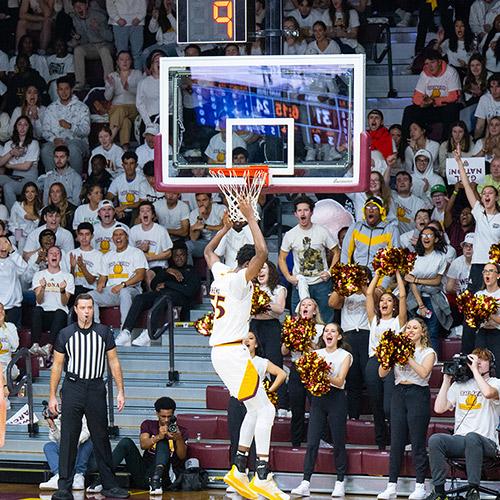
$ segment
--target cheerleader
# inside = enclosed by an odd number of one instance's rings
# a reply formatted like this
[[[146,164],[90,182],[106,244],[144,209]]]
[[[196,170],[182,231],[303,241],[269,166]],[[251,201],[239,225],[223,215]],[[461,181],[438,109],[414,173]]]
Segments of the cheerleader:
[[[381,294],[377,304],[374,297],[377,284],[380,279],[379,270],[377,270],[367,290],[366,301],[367,314],[370,327],[369,345],[368,352],[369,357],[366,367],[365,378],[374,421],[376,443],[380,451],[384,450],[388,440],[387,429],[384,415],[389,415],[390,401],[392,390],[394,383],[394,378],[392,374],[382,380],[378,374],[379,363],[374,353],[383,332],[390,329],[398,333],[407,320],[406,294],[404,282],[399,272],[395,272],[398,288],[399,298],[392,293],[386,291]]]
[[[425,480],[428,461],[426,446],[426,439],[430,415],[430,397],[429,380],[437,358],[436,352],[430,347],[427,325],[423,319],[417,318],[408,321],[404,332],[415,345],[415,352],[405,365],[398,365],[394,366],[395,385],[391,400],[391,441],[389,481],[386,490],[378,495],[378,500],[390,500],[397,497],[397,482],[404,454],[408,434],[412,449],[413,462],[416,473],[416,481],[415,490],[409,495],[409,500],[422,500],[426,499]],[[379,370],[379,376],[385,379],[393,369],[385,369],[380,365]]]
[[[291,422],[291,436],[292,446],[296,448],[300,446],[303,440],[305,429],[305,412],[306,390],[301,381],[300,377],[293,364],[291,365],[288,383],[288,388],[290,407],[292,413]],[[316,328],[317,334],[313,340],[313,348],[314,348],[322,333],[324,323],[320,314],[318,304],[314,299],[308,298],[304,298],[299,302],[298,309],[299,316],[304,319],[314,319],[316,323]],[[282,348],[282,353],[285,357],[290,354],[293,362],[300,358],[301,353],[296,351],[291,351],[283,345]]]
[[[328,425],[332,436],[337,477],[331,497],[341,497],[345,496],[344,480],[347,464],[347,455],[345,445],[347,410],[347,399],[345,389],[345,381],[353,359],[351,354],[345,348],[342,336],[342,331],[339,325],[335,323],[328,323],[324,328],[322,336],[318,344],[319,349],[315,351],[318,355],[322,357],[331,365],[330,380],[331,388],[329,392],[320,397],[312,396],[307,439],[307,449],[304,464],[304,471],[303,480],[299,486],[291,491],[291,495],[304,496],[310,496],[310,480],[313,473],[319,447],[320,441],[326,430]]]

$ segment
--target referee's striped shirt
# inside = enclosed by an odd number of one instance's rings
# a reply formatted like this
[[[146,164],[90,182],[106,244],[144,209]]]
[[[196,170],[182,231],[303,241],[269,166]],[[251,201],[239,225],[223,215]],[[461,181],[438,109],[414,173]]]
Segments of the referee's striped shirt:
[[[66,355],[65,368],[65,372],[75,375],[80,379],[88,380],[102,378],[106,367],[106,352],[111,349],[115,348],[114,335],[109,327],[98,323],[93,323],[90,328],[86,329],[80,328],[77,323],[73,323],[59,332],[54,345],[54,350]]]

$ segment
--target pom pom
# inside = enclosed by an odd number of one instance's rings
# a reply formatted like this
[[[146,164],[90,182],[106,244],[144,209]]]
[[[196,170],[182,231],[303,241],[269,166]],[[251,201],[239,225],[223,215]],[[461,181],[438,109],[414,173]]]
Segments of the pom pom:
[[[270,392],[269,389],[272,385],[270,380],[266,377],[263,382],[263,386],[265,390],[267,396],[270,402],[276,407],[277,407],[278,403],[278,394],[275,392]]]
[[[288,349],[300,352],[304,352],[310,349],[312,340],[316,333],[315,326],[315,321],[312,319],[304,319],[299,316],[286,316],[282,326],[282,342]]]
[[[497,264],[500,264],[500,244],[494,244],[490,246],[489,254],[489,258],[490,262]]]
[[[378,250],[372,262],[374,271],[379,270],[381,274],[388,276],[392,276],[398,271],[403,275],[411,273],[413,269],[417,254],[405,248],[391,247]]]
[[[456,301],[459,311],[463,313],[465,321],[471,328],[476,329],[480,327],[485,322],[489,320],[490,316],[496,313],[500,305],[499,301],[493,297],[485,295],[473,295],[468,289],[458,296]]]
[[[327,393],[331,390],[331,384],[329,378],[331,371],[331,365],[314,351],[303,354],[295,363],[296,368],[301,380],[307,391],[311,393],[314,396],[321,396]]]
[[[398,334],[392,330],[387,330],[382,333],[378,346],[375,349],[375,353],[379,362],[384,369],[389,369],[393,367],[397,364],[403,365],[407,363],[408,359],[414,355],[415,347],[413,343],[406,334]]]
[[[262,290],[258,284],[253,284],[253,293],[251,301],[251,315],[253,316],[269,311],[270,308],[271,298],[266,292]]]
[[[363,286],[367,284],[367,275],[365,269],[361,266],[357,264],[344,264],[338,263],[330,269],[333,282],[333,289],[343,296],[347,297],[360,291]]]
[[[211,336],[213,328],[214,313],[210,312],[205,315],[194,322],[194,326],[198,333],[204,336]]]

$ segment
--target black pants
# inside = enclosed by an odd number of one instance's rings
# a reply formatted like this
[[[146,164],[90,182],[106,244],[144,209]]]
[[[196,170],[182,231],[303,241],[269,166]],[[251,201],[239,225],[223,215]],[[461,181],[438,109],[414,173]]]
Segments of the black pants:
[[[338,481],[343,481],[346,472],[347,462],[347,455],[345,446],[347,411],[347,399],[345,391],[340,389],[332,388],[330,392],[320,397],[312,397],[310,416],[307,437],[307,449],[304,464],[304,480],[309,481],[314,471],[314,467],[318,452],[320,441],[326,430],[328,424],[333,442],[336,472]]]
[[[59,309],[55,311],[44,311],[41,306],[37,306],[33,309],[32,324],[32,330],[31,334],[33,343],[40,343],[42,331],[47,328],[50,336],[49,344],[53,344],[59,331],[67,325],[67,320],[68,314],[63,310]]]
[[[149,460],[142,456],[134,442],[129,438],[122,438],[112,452],[112,461],[114,469],[125,460],[127,470],[131,475],[132,482],[137,488],[146,489],[149,487],[149,479],[153,473],[156,465],[164,465],[164,473],[168,473],[170,465],[170,452],[168,440],[164,439],[157,442],[155,457]]]
[[[185,297],[180,294],[170,291],[166,292],[148,292],[140,294],[134,297],[128,313],[123,325],[123,329],[126,329],[130,331],[137,326],[138,319],[144,311],[149,309],[154,306],[155,303],[160,300],[163,296],[168,294],[171,298],[174,305],[182,306],[187,305]]]
[[[495,360],[500,360],[500,329],[490,329],[482,328],[477,331],[475,339],[475,347],[480,347],[489,349],[493,354],[495,356]]]
[[[257,335],[262,352],[262,357],[266,358],[278,367],[283,368],[283,357],[281,351],[281,323],[276,319],[263,320],[253,319],[250,324],[250,331],[254,332]],[[286,403],[287,394],[286,387],[284,383],[277,391],[278,397],[278,408],[287,408],[287,401]],[[271,377],[274,382],[275,377]]]
[[[428,464],[428,460],[426,448],[426,438],[428,426],[430,419],[430,390],[428,386],[397,384],[393,391],[391,401],[391,436],[390,469],[389,481],[396,483],[399,475],[403,458],[408,435],[412,446],[413,463],[416,471],[416,483],[424,483]]]
[[[460,103],[451,103],[439,107],[433,106],[423,108],[414,104],[406,107],[403,114],[402,125],[403,136],[408,139],[409,135],[409,126],[414,121],[425,124],[442,123],[443,127],[442,136],[441,140],[445,140],[448,136],[451,124],[459,119],[459,115],[461,107]]]
[[[415,54],[418,54],[424,47],[427,32],[430,31],[434,23],[434,15],[430,4],[425,0],[419,0],[419,20],[417,30],[417,35],[415,47]],[[438,0],[437,4],[441,19],[441,23],[445,31],[446,38],[449,37],[453,28],[452,23],[452,16],[453,10],[448,9],[449,1],[447,0]]]
[[[390,418],[390,405],[394,383],[394,376],[392,372],[382,380],[378,373],[379,363],[376,357],[372,356],[368,360],[366,367],[366,382],[375,429],[375,435],[376,443],[382,450],[388,442],[388,436],[386,420]]]
[[[21,307],[13,307],[5,311],[6,319],[7,322],[11,322],[18,328],[22,327],[21,326],[21,311],[22,311]]]
[[[247,411],[244,403],[231,396],[229,400],[228,409],[228,424],[230,443],[230,462],[231,464],[235,463],[235,458],[238,447],[241,427]],[[255,441],[253,441],[249,453],[248,465],[251,470],[255,470],[256,453],[255,448]]]
[[[305,407],[307,392],[300,379],[300,377],[293,364],[290,371],[288,386],[290,408],[292,413],[291,422],[291,438],[292,446],[299,447],[304,440],[305,430]]]
[[[357,331],[353,330],[344,333],[344,338],[351,347],[351,352],[353,357],[353,361],[348,373],[346,381],[346,388],[348,396],[348,414],[350,418],[359,419],[361,412],[363,390],[365,383],[365,371],[368,360],[369,330],[361,330]]]
[[[101,379],[82,380],[72,381],[66,377],[62,386],[61,436],[60,444],[59,467],[59,481],[58,485],[60,489],[71,491],[79,437],[81,431],[83,414],[86,418],[95,456],[102,483],[104,489],[110,489],[118,486],[117,482],[112,469],[112,456],[110,443],[108,435],[108,426],[105,382]]]
[[[463,324],[461,352],[469,355],[476,346],[476,334],[477,330],[472,328],[464,321]],[[469,274],[469,283],[468,290],[473,294],[482,288],[483,284],[484,284],[483,279],[482,271],[484,267],[484,264],[472,264]]]

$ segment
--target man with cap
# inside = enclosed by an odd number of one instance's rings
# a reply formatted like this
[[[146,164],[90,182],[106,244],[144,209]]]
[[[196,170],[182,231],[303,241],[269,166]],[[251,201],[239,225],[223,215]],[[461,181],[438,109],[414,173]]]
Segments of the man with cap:
[[[136,148],[135,152],[137,156],[137,163],[138,167],[142,170],[145,164],[149,161],[154,161],[154,146],[155,136],[159,134],[159,129],[157,125],[151,125],[146,128],[143,134],[144,143],[137,148]]]
[[[431,199],[434,209],[431,215],[431,220],[436,220],[440,222],[443,229],[444,229],[444,223],[446,207],[448,202],[447,191],[445,185],[441,184],[437,184],[432,186],[430,191]]]
[[[105,254],[112,250],[115,250],[115,248],[112,237],[114,229],[118,224],[115,218],[115,209],[113,203],[109,200],[100,200],[98,207],[98,218],[100,222],[94,226],[94,231],[93,246],[102,253]]]
[[[366,199],[364,206],[364,217],[362,221],[358,221],[351,225],[344,238],[342,246],[341,257],[341,263],[355,263],[372,268],[372,262],[375,255],[380,248],[395,247],[399,247],[399,238],[400,234],[395,221],[386,221],[387,210],[383,201],[379,198],[373,196]]]
[[[99,323],[99,306],[120,306],[121,325],[124,322],[132,303],[133,298],[141,292],[141,283],[144,279],[148,265],[147,261],[142,251],[129,245],[129,229],[126,225],[119,223],[114,227],[112,238],[116,249],[105,254],[102,260],[101,271],[97,283],[96,290],[89,292],[95,301],[94,314],[95,321]],[[116,340],[117,345],[131,345],[129,337],[123,344],[119,334]]]

